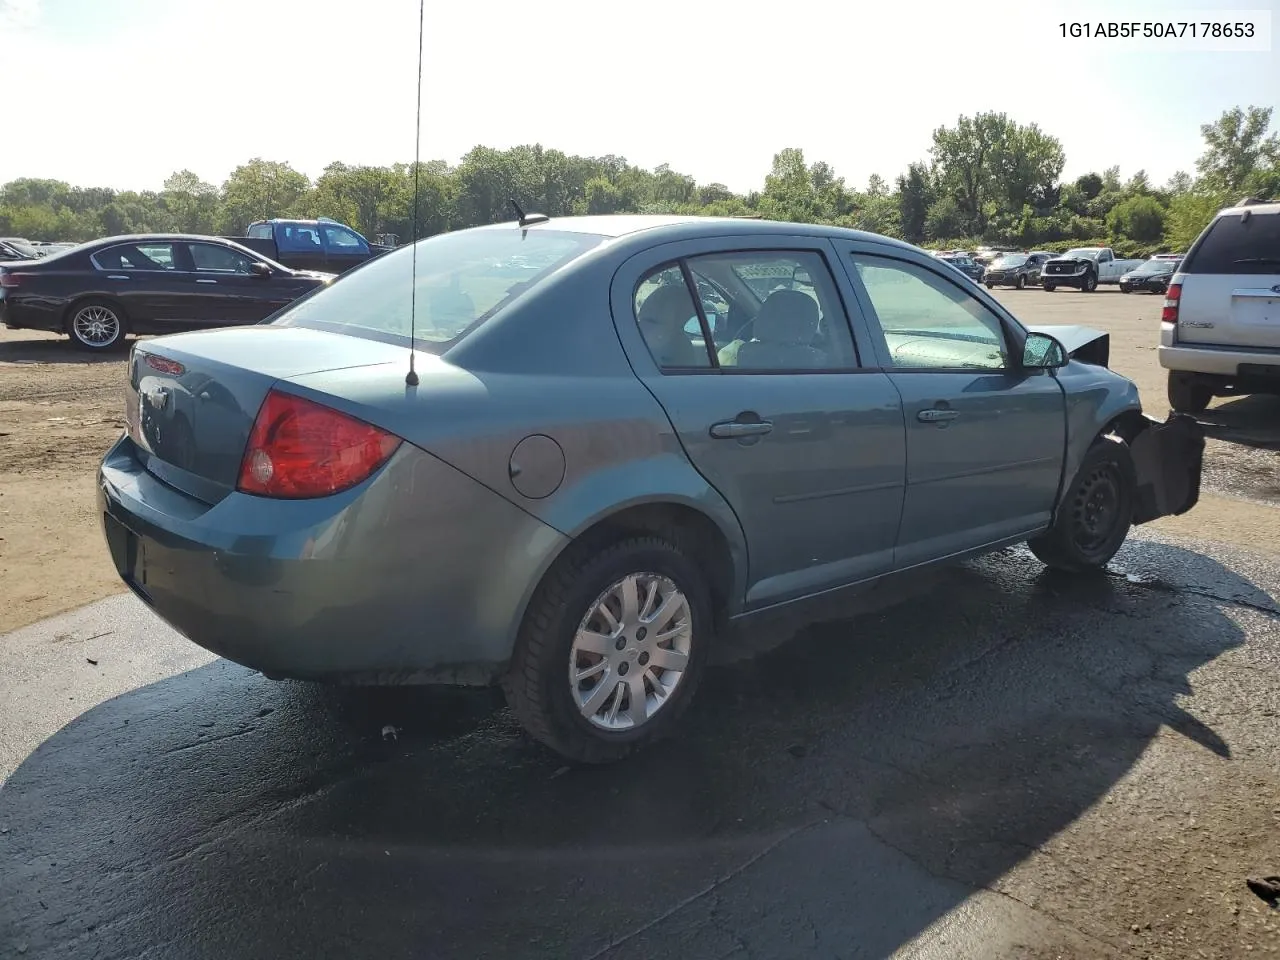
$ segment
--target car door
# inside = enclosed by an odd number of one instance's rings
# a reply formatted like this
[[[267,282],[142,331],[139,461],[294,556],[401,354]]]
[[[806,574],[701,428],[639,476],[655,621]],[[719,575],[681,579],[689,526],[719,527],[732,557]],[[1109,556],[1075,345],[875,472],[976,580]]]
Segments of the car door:
[[[179,245],[167,240],[142,240],[114,245],[93,254],[90,259],[101,275],[101,286],[124,307],[129,321],[135,332],[165,332],[171,328],[181,329],[191,307],[191,286],[180,258]]]
[[[337,224],[321,223],[320,228],[323,240],[327,265],[323,269],[333,273],[341,273],[368,259],[370,255],[370,250],[366,241],[352,230]]]
[[[830,245],[818,237],[774,236],[765,244],[704,240],[666,244],[630,259],[615,275],[612,308],[620,337],[641,380],[664,408],[691,463],[734,509],[748,542],[747,608],[758,608],[878,575],[890,570],[903,497],[905,440],[900,400],[894,386],[873,360],[863,367],[829,262]],[[716,312],[716,333],[711,332],[707,313]],[[719,300],[709,312],[704,299]],[[780,280],[760,285],[760,276]]]
[[[281,263],[294,269],[324,271],[328,270],[327,260],[318,224],[309,222],[289,222],[274,223],[274,236]]]
[[[901,396],[905,418],[907,464],[905,498],[895,560],[899,569],[1018,538],[1048,525],[1060,485],[1066,438],[1065,394],[1056,378],[1048,371],[1027,371],[1019,368],[1025,331],[978,288],[968,289],[921,257],[881,245],[845,243],[842,247],[849,274],[865,312],[880,361]]]
[[[193,282],[200,290],[199,323],[203,325],[220,326],[256,323],[293,299],[286,285],[274,281],[276,277],[255,275],[252,271],[254,264],[261,262],[243,252],[222,244],[192,241],[187,244],[193,266]]]

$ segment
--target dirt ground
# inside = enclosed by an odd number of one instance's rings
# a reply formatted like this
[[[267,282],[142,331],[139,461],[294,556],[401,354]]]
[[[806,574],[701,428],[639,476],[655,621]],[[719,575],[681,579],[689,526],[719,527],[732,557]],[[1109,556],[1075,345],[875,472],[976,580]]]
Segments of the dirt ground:
[[[67,339],[45,334],[0,329],[0,585],[0,634],[122,590],[109,560],[99,531],[94,502],[94,472],[97,461],[123,427],[124,355],[94,358],[72,348]],[[1203,418],[1211,435],[1205,475],[1205,492],[1197,508],[1183,517],[1158,521],[1153,528],[1280,554],[1280,397],[1219,399]],[[1163,417],[1167,411],[1163,374],[1155,360],[1161,297],[1150,295],[1124,295],[1104,287],[1093,295],[1069,292],[1005,291],[996,294],[1027,323],[1086,324],[1112,333],[1112,368],[1137,381],[1149,413]]]

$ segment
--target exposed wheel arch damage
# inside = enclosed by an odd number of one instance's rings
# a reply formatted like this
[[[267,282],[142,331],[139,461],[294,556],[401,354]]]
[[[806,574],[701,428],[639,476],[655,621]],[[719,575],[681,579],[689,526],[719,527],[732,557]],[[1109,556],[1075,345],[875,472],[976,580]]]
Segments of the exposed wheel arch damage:
[[[1099,436],[1116,435],[1128,445],[1134,466],[1137,486],[1134,499],[1134,524],[1146,523],[1164,516],[1184,514],[1195,506],[1199,497],[1205,439],[1203,428],[1194,418],[1184,414],[1171,413],[1165,421],[1159,421],[1135,409],[1129,409],[1111,421]]]

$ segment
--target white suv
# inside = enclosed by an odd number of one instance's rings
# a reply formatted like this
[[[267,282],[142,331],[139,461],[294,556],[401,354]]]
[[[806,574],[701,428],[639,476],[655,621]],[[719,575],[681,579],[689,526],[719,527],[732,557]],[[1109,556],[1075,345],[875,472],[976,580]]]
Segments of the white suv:
[[[1244,201],[1239,205],[1220,211],[1192,245],[1169,284],[1163,309],[1158,359],[1168,373],[1168,401],[1176,412],[1201,413],[1215,395],[1280,392],[1280,202]]]

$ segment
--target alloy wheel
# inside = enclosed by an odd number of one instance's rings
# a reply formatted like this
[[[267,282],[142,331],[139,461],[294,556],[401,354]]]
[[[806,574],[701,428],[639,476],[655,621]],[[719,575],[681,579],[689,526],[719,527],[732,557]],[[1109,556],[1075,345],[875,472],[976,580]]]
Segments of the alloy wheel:
[[[78,311],[73,319],[72,328],[74,336],[81,342],[87,346],[98,348],[107,346],[115,342],[121,336],[121,326],[119,318],[116,313],[107,307],[95,304],[87,306]]]

